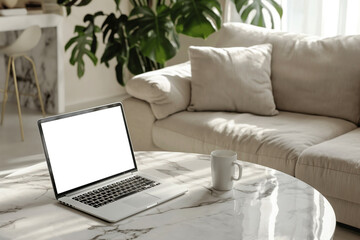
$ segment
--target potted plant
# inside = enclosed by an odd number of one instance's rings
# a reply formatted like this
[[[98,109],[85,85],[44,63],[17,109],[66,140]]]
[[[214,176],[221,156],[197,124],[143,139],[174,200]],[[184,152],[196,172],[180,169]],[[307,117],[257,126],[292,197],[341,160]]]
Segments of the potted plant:
[[[87,14],[84,18],[84,26],[77,25],[74,30],[75,36],[68,41],[65,47],[66,51],[72,47],[70,63],[77,66],[77,73],[80,79],[85,71],[84,57],[89,57],[95,66],[98,62],[97,51],[98,35],[102,35],[102,40],[106,47],[100,58],[100,62],[109,67],[109,60],[116,59],[117,63],[115,68],[117,80],[121,85],[125,85],[123,74],[125,66],[134,75],[164,67],[166,61],[175,56],[180,46],[178,38],[179,33],[204,39],[221,28],[222,18],[222,11],[220,1],[214,0],[129,0],[132,7],[129,14],[125,14],[120,8],[120,0],[114,0],[114,12],[109,14],[99,11],[93,14]],[[243,21],[256,25],[265,27],[264,12],[269,13],[272,29],[274,25],[272,12],[269,8],[270,5],[281,18],[283,8],[273,0],[232,0]],[[71,14],[71,8],[85,6],[93,0],[57,0],[58,4],[64,6],[68,15]],[[95,19],[100,16],[107,16],[101,25],[95,24]]]

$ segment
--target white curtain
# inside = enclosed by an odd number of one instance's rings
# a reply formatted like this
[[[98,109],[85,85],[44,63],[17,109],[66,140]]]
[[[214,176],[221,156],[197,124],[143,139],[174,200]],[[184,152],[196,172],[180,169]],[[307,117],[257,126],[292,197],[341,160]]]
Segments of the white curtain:
[[[282,20],[275,18],[275,28],[280,30],[322,36],[349,35],[360,34],[360,0],[276,0],[283,6],[284,14]],[[236,11],[234,5],[231,0],[227,0],[227,3],[225,11],[225,21],[240,21],[239,15]]]

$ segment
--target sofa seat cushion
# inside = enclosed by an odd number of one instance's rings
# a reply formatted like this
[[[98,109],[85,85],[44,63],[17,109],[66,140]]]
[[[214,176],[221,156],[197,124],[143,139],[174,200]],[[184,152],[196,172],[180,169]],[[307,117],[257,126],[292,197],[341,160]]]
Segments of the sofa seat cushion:
[[[301,154],[296,167],[295,176],[300,179],[306,182],[321,192],[323,195],[360,204],[360,127],[343,135],[307,149]]]
[[[269,117],[265,116],[259,116],[247,113],[213,112],[188,112],[184,111],[173,115],[165,119],[156,121],[153,127],[153,140],[155,144],[162,149],[177,151],[195,152],[208,154],[216,148],[236,150],[239,159],[256,163],[277,169],[294,176],[296,162],[301,152],[305,149],[311,146],[330,139],[355,129],[356,125],[350,122],[341,119],[310,115],[286,112],[280,112],[279,115]]]

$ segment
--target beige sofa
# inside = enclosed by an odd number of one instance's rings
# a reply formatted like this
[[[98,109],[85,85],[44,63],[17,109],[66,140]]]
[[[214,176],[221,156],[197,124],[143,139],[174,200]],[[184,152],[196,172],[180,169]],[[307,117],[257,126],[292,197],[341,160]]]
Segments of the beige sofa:
[[[271,80],[273,97],[278,114],[270,116],[265,116],[244,112],[216,111],[190,111],[194,89],[190,62],[184,63],[134,77],[127,85],[127,91],[132,96],[124,101],[125,110],[133,143],[136,150],[160,150],[208,153],[215,149],[232,149],[238,153],[239,159],[260,164],[282,171],[306,182],[324,194],[332,205],[336,213],[337,221],[360,228],[360,131],[358,127],[360,116],[360,36],[346,36],[322,39],[303,35],[278,32],[238,23],[224,24],[216,47],[247,47],[268,42],[272,45],[271,62]]]

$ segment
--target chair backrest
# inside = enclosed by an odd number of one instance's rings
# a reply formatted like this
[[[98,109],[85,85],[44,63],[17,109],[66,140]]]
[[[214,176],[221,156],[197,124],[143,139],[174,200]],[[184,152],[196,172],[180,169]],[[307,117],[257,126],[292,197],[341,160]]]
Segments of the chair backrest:
[[[31,26],[24,30],[18,38],[11,44],[6,47],[4,47],[1,51],[8,55],[17,55],[28,52],[36,46],[40,40],[41,36],[41,30],[39,26],[35,25],[36,26]]]

